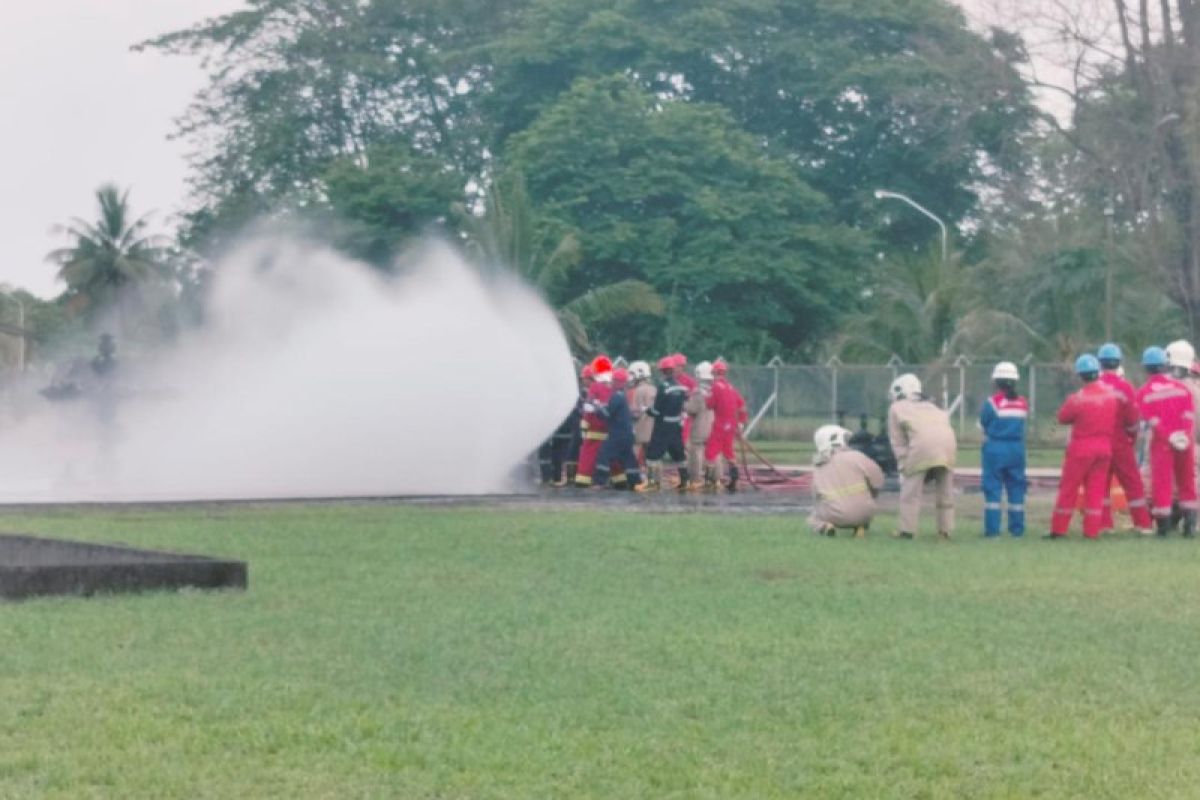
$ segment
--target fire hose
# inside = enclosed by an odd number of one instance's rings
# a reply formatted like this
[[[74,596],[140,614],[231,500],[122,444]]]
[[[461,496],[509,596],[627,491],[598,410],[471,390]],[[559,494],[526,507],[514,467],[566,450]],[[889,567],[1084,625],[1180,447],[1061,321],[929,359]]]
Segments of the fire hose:
[[[769,460],[743,436],[739,430],[738,437],[740,461],[742,470],[751,486],[760,490],[759,481],[754,478],[754,472],[750,469],[747,456],[747,451],[751,454],[772,474],[779,479],[773,483],[799,487],[808,485],[808,479],[790,476],[783,472]]]

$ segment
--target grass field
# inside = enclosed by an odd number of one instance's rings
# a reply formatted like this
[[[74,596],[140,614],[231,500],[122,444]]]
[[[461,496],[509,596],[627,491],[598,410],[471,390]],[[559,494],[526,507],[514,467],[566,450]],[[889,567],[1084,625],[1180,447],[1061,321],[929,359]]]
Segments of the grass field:
[[[1200,635],[1200,544],[1181,541],[982,541],[965,529],[955,542],[870,540],[814,539],[798,517],[558,513],[341,505],[147,511],[63,511],[3,517],[8,530],[242,557],[251,563],[250,592],[46,600],[0,607],[0,797],[771,798],[1064,798],[1195,797],[1200,783]]]

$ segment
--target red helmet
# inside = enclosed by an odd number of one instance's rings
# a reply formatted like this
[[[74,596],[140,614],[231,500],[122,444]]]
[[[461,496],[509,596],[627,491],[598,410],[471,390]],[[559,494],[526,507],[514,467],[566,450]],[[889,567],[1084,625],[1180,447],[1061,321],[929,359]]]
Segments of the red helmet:
[[[618,388],[622,388],[627,385],[629,378],[629,374],[627,370],[623,368],[615,368],[612,373],[612,382],[614,387]]]
[[[607,355],[601,354],[596,357],[591,364],[593,373],[597,375],[612,372],[613,366],[611,359]]]
[[[674,356],[667,355],[661,358],[658,362],[658,368],[661,370],[676,369],[676,361]]]
[[[718,359],[713,363],[712,367],[714,374],[725,374],[728,370],[728,364],[722,359]]]
[[[687,358],[684,354],[676,352],[671,356],[675,362],[675,367],[680,368],[687,366],[688,362]]]

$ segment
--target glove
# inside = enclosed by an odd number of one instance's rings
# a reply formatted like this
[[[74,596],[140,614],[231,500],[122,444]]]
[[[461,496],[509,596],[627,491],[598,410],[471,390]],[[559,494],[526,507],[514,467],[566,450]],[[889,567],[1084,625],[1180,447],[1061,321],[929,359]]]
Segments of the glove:
[[[583,411],[588,414],[592,414],[596,413],[596,408],[594,404],[590,403],[585,403],[583,406]]]
[[[1169,440],[1170,446],[1177,451],[1185,451],[1191,443],[1191,437],[1185,431],[1176,431],[1170,435]]]

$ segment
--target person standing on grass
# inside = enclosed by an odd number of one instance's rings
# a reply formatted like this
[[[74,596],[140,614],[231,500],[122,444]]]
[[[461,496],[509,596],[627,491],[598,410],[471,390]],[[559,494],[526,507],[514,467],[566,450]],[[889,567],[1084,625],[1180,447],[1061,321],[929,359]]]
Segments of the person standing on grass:
[[[994,538],[1000,536],[1001,528],[1003,493],[1008,492],[1008,532],[1016,538],[1025,533],[1026,454],[1026,426],[1029,408],[1028,403],[1017,391],[1019,372],[1015,364],[1001,361],[991,374],[997,392],[983,404],[979,422],[985,437],[982,449],[982,488],[985,498],[985,536]]]
[[[1189,538],[1195,535],[1197,511],[1197,492],[1194,447],[1195,412],[1191,394],[1185,386],[1165,373],[1169,367],[1167,355],[1162,348],[1152,347],[1145,351],[1142,363],[1150,377],[1136,394],[1138,408],[1149,431],[1149,457],[1151,472],[1152,515],[1155,521],[1157,535],[1165,537],[1170,529],[1173,492],[1177,492],[1184,525],[1184,535]]]
[[[1147,535],[1152,533],[1153,523],[1149,510],[1144,483],[1138,466],[1135,448],[1138,432],[1138,422],[1136,418],[1136,393],[1132,386],[1122,375],[1122,352],[1117,344],[1107,343],[1098,350],[1098,358],[1101,368],[1100,380],[1123,397],[1135,411],[1135,421],[1129,425],[1125,419],[1119,419],[1113,430],[1112,439],[1112,453],[1106,486],[1111,489],[1114,478],[1121,487],[1125,495],[1133,525],[1138,532]],[[1111,492],[1106,489],[1103,505],[1102,530],[1112,530],[1114,526]]]
[[[948,413],[923,395],[921,381],[914,374],[904,374],[895,379],[889,391],[892,400],[888,416],[888,437],[902,476],[899,515],[899,530],[892,534],[895,539],[913,539],[917,533],[922,495],[926,484],[935,485],[937,527],[939,537],[947,541],[951,538],[954,525],[953,471],[956,462],[957,442]]]
[[[1084,487],[1083,529],[1085,537],[1097,541],[1102,529],[1104,499],[1108,492],[1109,468],[1111,459],[1113,430],[1120,424],[1135,424],[1137,411],[1117,392],[1100,380],[1100,363],[1094,355],[1086,354],[1076,359],[1075,370],[1083,385],[1081,389],[1068,397],[1058,412],[1057,419],[1060,424],[1071,426],[1071,433],[1064,460],[1059,488],[1051,523],[1051,532],[1044,538],[1065,539],[1076,507],[1080,487]]]
[[[735,387],[727,380],[728,364],[719,358],[713,365],[714,382],[706,402],[708,407],[713,410],[713,428],[705,448],[705,477],[706,487],[715,492],[719,481],[721,459],[727,464],[729,479],[726,485],[729,492],[736,492],[739,479],[739,472],[734,447],[735,441],[748,420],[745,400]]]

